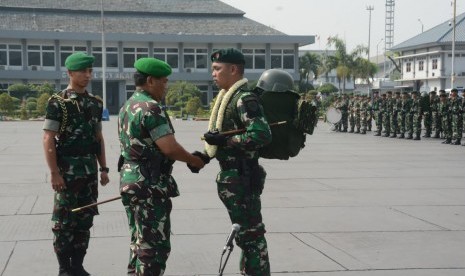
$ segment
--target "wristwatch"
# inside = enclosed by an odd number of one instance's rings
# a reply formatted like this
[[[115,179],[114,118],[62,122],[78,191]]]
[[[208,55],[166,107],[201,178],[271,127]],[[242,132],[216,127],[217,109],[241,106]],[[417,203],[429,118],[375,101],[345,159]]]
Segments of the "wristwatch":
[[[100,167],[99,170],[100,172],[104,172],[109,173],[109,168],[107,167]]]

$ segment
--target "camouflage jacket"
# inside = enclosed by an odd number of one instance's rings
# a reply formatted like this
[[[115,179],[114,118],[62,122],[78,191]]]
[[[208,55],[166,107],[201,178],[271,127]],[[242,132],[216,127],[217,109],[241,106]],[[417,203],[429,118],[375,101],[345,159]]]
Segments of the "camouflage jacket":
[[[63,90],[63,91],[51,97],[48,102],[46,108],[46,115],[43,129],[58,132],[57,147],[57,153],[58,165],[63,172],[79,176],[97,173],[97,168],[96,155],[100,150],[97,140],[96,134],[102,130],[102,121],[103,102],[87,92],[81,94],[71,90]]]
[[[267,121],[264,116],[263,108],[258,97],[254,92],[246,91],[243,86],[237,91],[229,102],[225,111],[222,127],[222,131],[238,129],[246,129],[245,133],[232,136],[228,141],[227,146],[219,147],[216,154],[216,158],[220,161],[233,161],[237,158],[255,159],[259,158],[258,149],[271,142],[272,137],[270,128]]]
[[[462,108],[461,104],[462,104],[460,99],[458,98],[451,98],[450,101],[450,109],[451,115],[461,115],[462,113]]]
[[[156,183],[141,173],[142,166],[146,165],[145,159],[157,158],[162,161],[160,166],[171,166],[174,162],[165,157],[154,142],[165,135],[175,134],[168,116],[157,101],[154,100],[146,91],[136,90],[132,96],[122,107],[119,112],[118,127],[121,154],[124,158],[124,163],[120,173],[121,181],[120,188],[131,184],[146,185],[155,189],[158,196],[165,197],[167,196],[172,197],[179,195],[179,192],[176,183],[170,173],[163,173],[157,178]]]

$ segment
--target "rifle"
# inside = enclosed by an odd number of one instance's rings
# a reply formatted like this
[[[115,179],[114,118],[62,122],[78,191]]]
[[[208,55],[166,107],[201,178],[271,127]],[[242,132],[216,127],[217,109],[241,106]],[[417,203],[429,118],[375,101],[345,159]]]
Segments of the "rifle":
[[[227,131],[221,132],[219,133],[226,136],[230,136],[246,132],[246,131],[245,127],[244,129],[238,129]],[[287,123],[287,121],[280,121],[278,122],[270,123],[269,126],[275,126]],[[202,135],[201,140],[205,140],[205,139]]]
[[[90,208],[98,205],[113,201],[120,199],[121,199],[121,196],[117,196],[117,197],[112,198],[99,202],[87,205],[73,209],[72,210],[73,214],[75,212],[78,212],[84,209]]]

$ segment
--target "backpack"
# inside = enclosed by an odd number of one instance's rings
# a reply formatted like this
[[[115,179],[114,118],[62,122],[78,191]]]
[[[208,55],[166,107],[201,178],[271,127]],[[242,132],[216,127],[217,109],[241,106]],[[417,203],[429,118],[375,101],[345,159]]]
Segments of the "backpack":
[[[264,109],[265,117],[270,125],[272,136],[272,142],[259,150],[259,156],[268,159],[274,159],[287,160],[291,157],[297,156],[301,149],[305,147],[306,134],[312,135],[317,118],[317,108],[314,104],[302,99],[298,93],[291,91],[280,92],[268,91],[262,91],[259,95],[262,105]],[[276,125],[276,123],[285,121],[285,123]]]

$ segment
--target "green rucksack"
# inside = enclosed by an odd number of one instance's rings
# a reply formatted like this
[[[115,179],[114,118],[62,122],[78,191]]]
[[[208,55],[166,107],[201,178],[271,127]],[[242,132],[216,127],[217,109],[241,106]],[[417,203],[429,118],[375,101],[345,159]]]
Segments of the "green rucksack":
[[[255,89],[259,95],[264,109],[265,116],[270,126],[272,134],[272,142],[266,146],[260,149],[259,154],[261,158],[286,160],[297,155],[305,145],[306,138],[306,134],[312,135],[317,117],[317,109],[315,105],[305,100],[301,99],[300,95],[292,90],[293,86],[293,80],[289,73],[276,69],[271,69],[264,72],[260,78]],[[281,124],[276,124],[280,122],[286,122]]]

